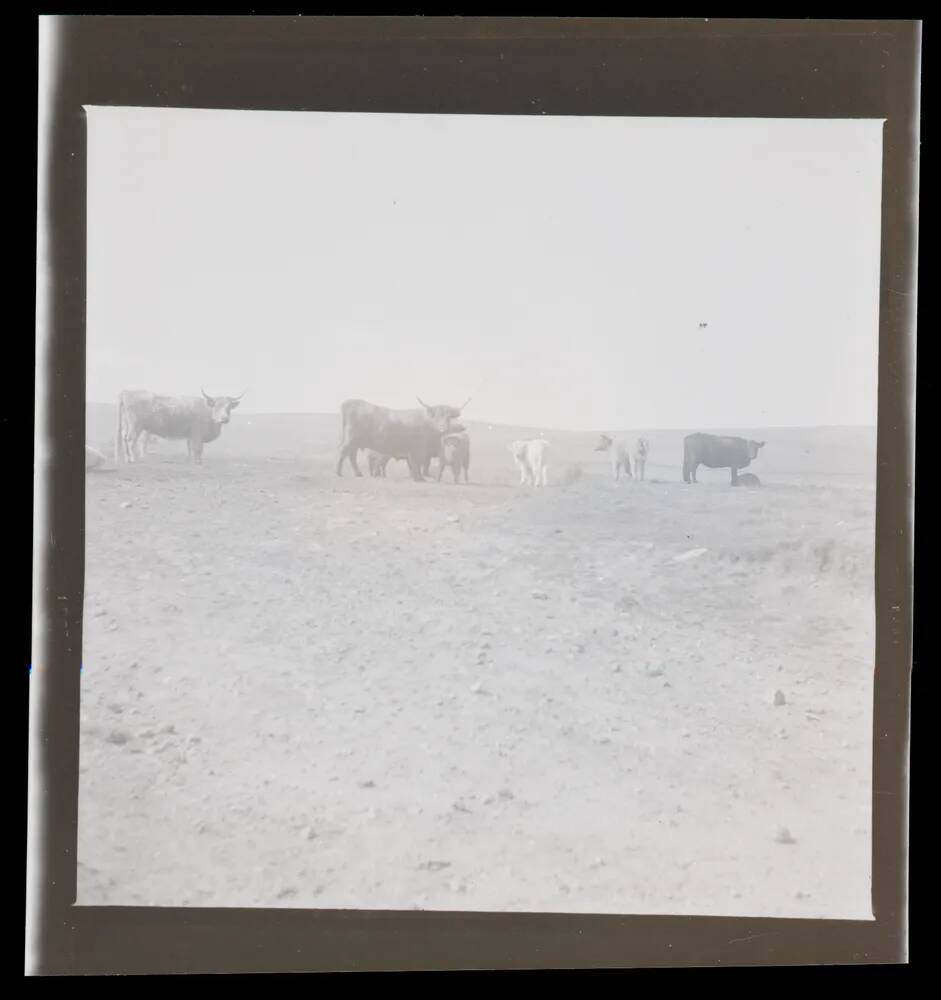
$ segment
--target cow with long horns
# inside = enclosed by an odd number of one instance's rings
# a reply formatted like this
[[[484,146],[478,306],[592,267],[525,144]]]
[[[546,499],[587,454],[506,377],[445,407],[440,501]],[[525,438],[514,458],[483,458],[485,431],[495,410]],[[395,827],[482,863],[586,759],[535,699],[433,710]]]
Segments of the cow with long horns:
[[[245,393],[233,397],[225,396],[211,397],[201,388],[202,397],[177,397],[157,395],[141,390],[126,390],[119,393],[115,450],[116,463],[142,461],[143,453],[138,440],[146,433],[165,439],[186,441],[189,459],[201,465],[203,445],[219,438],[223,426],[230,421],[231,411],[238,406]]]
[[[418,397],[422,410],[395,410],[375,405],[360,399],[349,399],[340,404],[341,434],[336,474],[342,476],[343,462],[348,459],[356,476],[362,475],[356,460],[359,450],[368,449],[381,455],[406,459],[413,480],[422,482],[429,473],[431,460],[441,454],[442,438],[449,433],[458,433],[466,428],[457,422],[469,399],[460,407],[427,404]]]

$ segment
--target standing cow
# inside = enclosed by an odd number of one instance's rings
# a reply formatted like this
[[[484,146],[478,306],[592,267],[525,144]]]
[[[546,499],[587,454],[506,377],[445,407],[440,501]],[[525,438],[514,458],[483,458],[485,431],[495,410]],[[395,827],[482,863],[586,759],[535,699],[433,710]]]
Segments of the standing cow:
[[[620,441],[616,442],[610,437],[602,434],[594,451],[599,452],[605,451],[609,454],[612,470],[615,480],[619,480],[622,468],[628,478],[632,478],[631,467],[628,448],[626,444]]]
[[[202,398],[161,396],[141,390],[126,390],[119,393],[115,450],[116,463],[141,461],[144,454],[139,440],[144,433],[171,440],[186,440],[189,459],[201,465],[203,445],[214,441],[221,435],[223,425],[229,422],[232,410],[238,406],[245,392],[235,397],[211,397],[202,390]]]
[[[637,478],[642,481],[645,479],[645,471],[646,463],[649,453],[649,440],[645,438],[639,437],[635,443],[634,456],[634,470]]]
[[[443,405],[430,406],[418,398],[422,410],[393,410],[356,399],[346,400],[341,406],[341,436],[336,473],[341,477],[343,462],[348,459],[356,476],[363,476],[356,461],[359,450],[369,449],[383,456],[407,460],[413,480],[422,481],[429,474],[431,459],[440,454],[441,439],[446,434],[465,430],[463,425],[455,423],[470,400],[459,408]]]
[[[510,449],[521,475],[520,486],[530,482],[535,486],[547,486],[547,466],[545,458],[548,442],[542,438],[512,442]]]
[[[729,468],[731,472],[731,485],[737,485],[738,471],[748,467],[765,443],[739,437],[719,436],[703,433],[695,433],[684,438],[683,477],[685,483],[697,483],[696,472],[700,464],[712,469]]]
[[[442,446],[438,468],[438,479],[440,483],[445,467],[451,467],[455,483],[459,482],[460,475],[463,470],[465,484],[469,481],[468,476],[470,457],[470,442],[467,433],[459,433],[445,436],[442,440]]]

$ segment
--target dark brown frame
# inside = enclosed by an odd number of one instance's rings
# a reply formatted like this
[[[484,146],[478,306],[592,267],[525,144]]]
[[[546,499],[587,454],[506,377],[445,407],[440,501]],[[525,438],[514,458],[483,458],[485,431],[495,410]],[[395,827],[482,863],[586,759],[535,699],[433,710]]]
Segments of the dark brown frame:
[[[49,178],[52,255],[48,355],[36,358],[49,372],[51,391],[45,404],[55,462],[50,475],[45,537],[55,535],[36,568],[45,578],[46,629],[34,638],[33,683],[40,681],[30,749],[47,782],[40,813],[47,833],[32,860],[43,874],[30,924],[38,949],[33,974],[543,968],[895,963],[907,961],[908,720],[912,629],[913,379],[921,24],[915,21],[301,17],[74,17],[60,19],[49,161],[38,165]],[[501,114],[885,118],[880,323],[873,849],[873,922],[542,914],[75,907],[79,684],[84,564],[83,447],[85,362],[85,123],[83,105]]]

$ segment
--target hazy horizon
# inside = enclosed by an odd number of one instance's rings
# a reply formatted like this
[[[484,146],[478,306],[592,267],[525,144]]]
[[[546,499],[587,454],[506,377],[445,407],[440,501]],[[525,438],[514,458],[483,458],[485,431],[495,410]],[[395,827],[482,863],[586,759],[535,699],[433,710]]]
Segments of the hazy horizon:
[[[529,427],[544,426],[545,430],[576,434],[601,432],[620,429],[625,430],[646,428],[653,431],[696,432],[688,426],[666,426],[640,425],[618,428],[613,425],[584,428],[558,427],[534,424],[530,422],[509,422],[465,415],[461,419],[462,423],[486,425],[493,427]],[[842,429],[877,430],[877,424],[845,424],[792,424],[774,425],[770,424],[740,425],[737,429],[732,425],[724,425],[725,429],[780,430],[813,430]],[[296,410],[264,411],[247,409],[243,402],[232,418],[247,417],[306,416],[339,418],[339,408],[333,412],[322,410]],[[115,407],[116,401],[86,399],[86,405]],[[699,426],[698,430],[705,432],[720,432],[723,427]]]
[[[139,387],[163,394],[235,394],[248,390],[242,413],[331,413],[347,397],[397,408],[414,407],[416,396],[458,404],[469,396],[492,423],[568,429],[875,426],[877,388],[882,122],[865,120],[652,119],[217,111],[89,107],[87,398],[113,400],[121,389]]]

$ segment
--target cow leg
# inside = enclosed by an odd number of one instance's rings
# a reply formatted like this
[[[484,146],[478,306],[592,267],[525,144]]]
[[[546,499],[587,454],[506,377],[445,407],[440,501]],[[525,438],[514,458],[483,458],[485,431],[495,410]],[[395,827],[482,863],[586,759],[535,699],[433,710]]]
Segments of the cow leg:
[[[134,462],[139,462],[143,460],[143,449],[140,443],[143,433],[141,429],[133,432],[128,443],[129,455],[129,461]]]
[[[460,474],[461,468],[459,463],[455,462],[452,467],[453,476],[455,485],[459,483]]]
[[[445,466],[444,462],[439,460],[438,466],[438,470],[437,481],[441,482]]]
[[[407,462],[412,479],[416,482],[424,482],[424,478],[422,474],[422,458],[412,453],[407,456]]]
[[[202,455],[203,445],[201,441],[195,440],[192,443],[192,450],[194,463],[202,465]]]
[[[733,466],[731,469],[731,474],[730,485],[737,485],[738,479],[738,472],[737,468]]]

